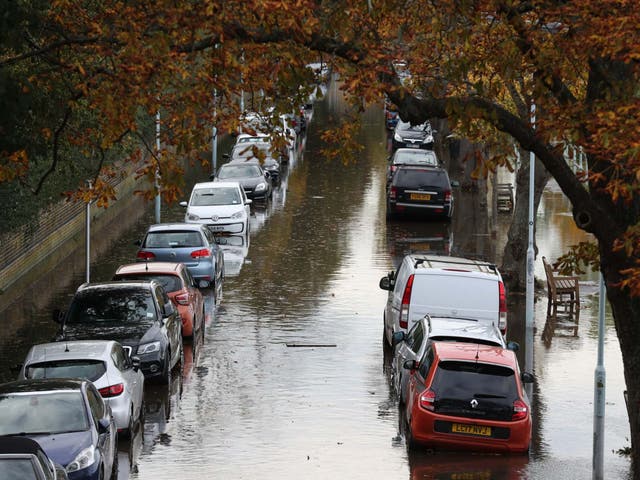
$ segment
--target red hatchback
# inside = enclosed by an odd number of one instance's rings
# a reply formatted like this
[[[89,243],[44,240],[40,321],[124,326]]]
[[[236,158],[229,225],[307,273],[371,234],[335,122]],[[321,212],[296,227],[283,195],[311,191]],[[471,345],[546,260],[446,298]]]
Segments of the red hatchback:
[[[182,333],[184,337],[192,337],[197,332],[204,332],[205,307],[203,297],[188,269],[183,263],[158,262],[147,262],[121,265],[116,271],[112,280],[156,280],[163,286],[169,297],[176,306],[182,319]]]
[[[522,384],[534,381],[532,375],[527,373],[520,374],[517,359],[513,351],[498,347],[458,342],[436,342],[429,346],[420,362],[406,361],[404,366],[411,371],[405,408],[407,423],[407,442],[410,449],[421,445],[428,448],[503,453],[527,453],[530,445],[532,425],[529,402]]]

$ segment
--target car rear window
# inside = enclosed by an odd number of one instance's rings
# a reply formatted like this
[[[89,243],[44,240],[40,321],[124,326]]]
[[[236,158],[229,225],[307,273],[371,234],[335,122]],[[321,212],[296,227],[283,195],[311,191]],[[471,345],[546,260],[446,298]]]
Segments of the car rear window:
[[[112,288],[110,289],[95,289],[77,293],[71,304],[65,323],[70,324],[128,324],[147,325],[151,326],[157,317],[156,309],[150,291],[146,289]]]
[[[30,364],[25,369],[25,377],[31,379],[56,378],[85,378],[94,382],[104,375],[106,371],[106,366],[104,362],[99,360],[61,360],[57,361],[53,361]]]
[[[434,152],[426,150],[419,150],[413,150],[398,152],[396,154],[393,161],[394,164],[421,164],[433,166],[438,166],[437,158]]]
[[[167,293],[169,293],[180,290],[183,288],[182,280],[178,275],[149,273],[150,274],[138,273],[133,274],[119,274],[114,276],[114,280],[143,280],[141,281],[155,280],[160,283]]]
[[[477,398],[503,398],[509,400],[517,398],[518,394],[514,371],[507,367],[476,362],[440,361],[432,386],[439,399],[467,399],[472,397]]]
[[[245,164],[241,164],[235,165],[227,164],[221,168],[219,173],[218,178],[223,179],[239,178],[260,176],[261,175],[259,167],[257,165]]]
[[[147,233],[143,246],[145,248],[183,248],[204,246],[204,242],[200,233],[192,231],[155,231]]]
[[[444,170],[428,169],[407,169],[398,169],[394,182],[396,186],[401,186],[407,188],[429,188],[450,189],[448,176]]]

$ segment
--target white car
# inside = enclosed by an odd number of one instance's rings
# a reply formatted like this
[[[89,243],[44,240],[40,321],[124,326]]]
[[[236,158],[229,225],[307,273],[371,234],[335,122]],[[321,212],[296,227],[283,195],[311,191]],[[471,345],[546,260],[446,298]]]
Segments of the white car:
[[[110,340],[76,340],[33,345],[25,358],[18,379],[66,378],[84,378],[92,382],[105,401],[111,408],[118,432],[130,435],[142,412],[144,384],[144,376],[135,359],[130,357],[128,352],[120,343]]]
[[[205,224],[212,232],[217,233],[223,232],[238,235],[244,235],[248,234],[249,225],[250,205],[252,201],[248,199],[243,189],[238,182],[216,182],[201,182],[194,185],[189,201],[180,202],[180,205],[187,208],[185,219],[185,223],[198,223]]]
[[[401,330],[393,333],[393,343],[395,347],[394,357],[392,361],[393,383],[400,402],[404,402],[407,382],[411,372],[403,367],[407,360],[421,361],[429,341],[446,341],[467,342],[501,347],[516,351],[520,348],[516,341],[507,343],[496,325],[476,319],[470,318],[438,317],[426,315],[414,324],[412,328],[407,332]]]

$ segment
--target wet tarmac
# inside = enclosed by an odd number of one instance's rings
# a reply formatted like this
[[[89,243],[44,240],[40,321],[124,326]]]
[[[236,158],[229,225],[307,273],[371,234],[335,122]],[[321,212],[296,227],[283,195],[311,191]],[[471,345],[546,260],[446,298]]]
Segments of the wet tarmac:
[[[387,295],[377,283],[408,249],[457,254],[476,252],[499,261],[509,216],[489,219],[478,211],[478,193],[456,192],[456,213],[451,223],[385,220],[386,134],[381,110],[366,111],[361,141],[365,148],[357,160],[348,164],[325,157],[315,128],[341,109],[338,93],[330,89],[326,101],[317,106],[309,133],[268,205],[254,205],[249,239],[231,239],[224,248],[228,270],[222,301],[215,307],[210,294],[207,298],[207,328],[203,341],[185,345],[185,361],[169,386],[147,385],[145,389],[145,417],[131,441],[120,441],[119,479],[584,479],[592,476],[593,374],[597,354],[597,285],[594,276],[584,277],[581,312],[577,325],[568,319],[546,325],[546,292],[540,291],[536,304],[536,329],[533,346],[536,379],[532,399],[534,434],[529,457],[407,453],[398,407],[389,382],[388,359],[382,354],[382,313]],[[84,281],[82,268],[51,283],[51,294],[39,301],[39,289],[27,292],[18,304],[0,313],[1,381],[15,378],[9,366],[19,362],[32,343],[50,340],[57,326],[50,319],[53,308],[65,308],[76,285]],[[629,460],[615,452],[630,445],[624,402],[622,364],[612,321],[607,319],[605,366],[607,370],[605,478],[628,478]],[[564,247],[585,237],[572,225],[567,202],[551,187],[545,194],[538,214],[538,245],[541,254],[555,259]],[[134,261],[136,249],[132,242],[153,222],[152,208],[113,244],[92,269],[92,280],[107,280],[119,264]],[[511,338],[524,346],[524,297],[511,296],[509,318]],[[178,205],[163,209],[163,221],[181,221],[184,211]],[[189,182],[206,180],[206,172],[191,171]],[[536,276],[544,280],[541,259],[536,262]]]

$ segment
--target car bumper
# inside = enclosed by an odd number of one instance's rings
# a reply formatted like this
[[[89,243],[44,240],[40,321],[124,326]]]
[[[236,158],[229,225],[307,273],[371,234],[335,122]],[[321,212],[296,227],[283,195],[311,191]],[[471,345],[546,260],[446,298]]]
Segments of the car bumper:
[[[193,335],[195,315],[191,306],[185,305],[179,305],[178,308],[182,321],[182,331],[183,337],[189,337]]]
[[[405,213],[418,213],[443,217],[451,217],[452,213],[452,204],[434,204],[430,205],[399,202],[388,202],[392,212],[400,214]]]
[[[81,470],[76,471],[67,473],[69,480],[100,480],[100,462],[95,462],[95,463]]]
[[[240,222],[235,222],[233,223],[227,223],[209,224],[211,223],[206,224],[209,229],[214,233],[228,233],[239,234],[244,233],[245,229],[244,223]]]
[[[128,428],[129,424],[131,409],[131,400],[129,395],[121,395],[119,396],[105,399],[111,408],[115,423],[118,431],[124,430]]]

